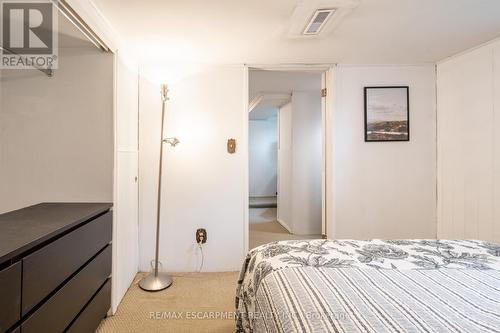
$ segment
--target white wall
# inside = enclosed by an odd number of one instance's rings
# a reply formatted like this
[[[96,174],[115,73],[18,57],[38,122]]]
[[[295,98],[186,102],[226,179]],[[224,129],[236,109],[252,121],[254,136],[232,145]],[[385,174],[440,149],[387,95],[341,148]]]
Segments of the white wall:
[[[200,263],[195,237],[196,228],[207,228],[208,238],[204,248],[205,258],[204,271],[239,271],[245,252],[245,207],[248,203],[247,193],[248,189],[247,132],[248,114],[245,103],[247,99],[244,89],[245,73],[243,66],[214,66],[202,69],[185,77],[178,74],[178,82],[170,82],[170,99],[167,103],[167,118],[165,136],[177,136],[181,143],[176,147],[165,146],[160,257],[164,270],[172,272],[195,271]],[[140,155],[139,159],[140,177],[139,195],[140,233],[139,242],[141,271],[150,271],[149,263],[154,257],[158,166],[161,104],[158,83],[153,83],[141,78],[139,99],[140,107]],[[237,142],[236,154],[228,154],[226,146],[228,138],[235,138]],[[163,80],[169,83],[168,72]]]
[[[74,49],[60,49],[59,60],[59,69],[55,70],[55,76],[50,78],[35,70],[2,70],[2,77],[0,117],[0,189],[0,213],[45,201],[90,201],[113,202],[113,55],[104,54],[95,48],[83,49]]]
[[[334,221],[329,221],[328,232],[329,238],[436,238],[436,130],[435,89],[435,69],[433,65],[411,66],[359,66],[339,65],[333,73],[334,88],[333,97],[334,159],[335,163],[333,180],[334,192]],[[363,86],[409,85],[411,138],[409,142],[364,143],[364,124]]]
[[[334,131],[336,168],[333,186],[335,190],[335,226],[329,229],[337,238],[433,238],[436,234],[436,200],[435,75],[434,66],[339,66],[335,72],[335,120]],[[167,122],[165,136],[178,136],[181,142],[176,148],[166,147],[163,193],[162,223],[160,257],[166,271],[194,271],[200,263],[193,235],[197,228],[204,227],[208,229],[208,241],[205,247],[205,270],[210,271],[239,270],[244,253],[245,239],[246,172],[245,125],[248,121],[245,103],[244,70],[239,66],[213,66],[188,76],[171,85],[171,98],[167,105]],[[153,84],[141,78],[140,87],[140,270],[149,271],[149,261],[154,257],[154,235],[158,162],[160,112],[159,83]],[[410,110],[412,133],[411,142],[383,143],[365,143],[363,139],[363,86],[368,85],[390,85],[407,83],[410,87]],[[237,153],[233,155],[226,153],[226,139],[236,137],[238,144]]]
[[[265,120],[249,120],[249,189],[250,197],[269,196],[275,196],[277,191],[277,144],[278,142],[277,117],[271,117]]]
[[[494,99],[493,99],[495,115],[493,125],[495,129],[493,137],[494,147],[493,153],[494,155],[493,159],[494,163],[493,180],[494,187],[493,190],[493,218],[492,223],[494,227],[493,236],[493,240],[498,243],[500,243],[500,129],[500,56],[500,43],[495,43],[494,56],[494,80],[495,84],[494,93]]]
[[[500,242],[500,42],[496,42],[442,62],[438,66],[438,168],[438,238],[460,238],[479,239]]]

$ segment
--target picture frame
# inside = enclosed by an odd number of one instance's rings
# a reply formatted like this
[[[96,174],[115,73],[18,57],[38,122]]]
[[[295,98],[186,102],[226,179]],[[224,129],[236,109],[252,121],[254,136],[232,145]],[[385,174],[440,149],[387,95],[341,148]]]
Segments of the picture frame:
[[[364,88],[364,136],[365,142],[387,142],[410,141],[410,116],[409,93],[409,86],[369,86]]]

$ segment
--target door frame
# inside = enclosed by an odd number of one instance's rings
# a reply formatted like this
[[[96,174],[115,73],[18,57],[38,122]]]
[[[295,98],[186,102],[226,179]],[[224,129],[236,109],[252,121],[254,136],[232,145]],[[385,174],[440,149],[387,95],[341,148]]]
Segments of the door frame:
[[[244,252],[243,259],[249,251],[249,143],[248,139],[249,131],[248,111],[249,105],[249,69],[256,69],[282,71],[322,71],[322,88],[327,88],[327,96],[322,99],[322,232],[324,237],[334,238],[333,189],[332,185],[334,168],[333,149],[334,149],[333,140],[333,116],[334,110],[333,77],[335,73],[336,63],[306,64],[298,63],[288,64],[284,63],[282,64],[244,64],[244,76],[243,93],[244,99],[243,126],[243,130],[245,149],[245,154],[244,158],[245,162],[244,183],[245,194],[244,205],[244,229],[243,236]]]

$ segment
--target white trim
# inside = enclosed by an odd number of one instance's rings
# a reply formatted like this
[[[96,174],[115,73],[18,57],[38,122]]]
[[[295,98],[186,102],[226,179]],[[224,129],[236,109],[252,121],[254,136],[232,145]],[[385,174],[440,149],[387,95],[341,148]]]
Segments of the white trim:
[[[340,63],[332,65],[332,67],[423,67],[433,65],[435,65],[435,62],[424,62],[420,63],[413,63],[391,64],[379,64],[375,63],[371,64],[363,63],[359,64],[355,63]]]
[[[257,96],[251,101],[250,101],[249,105],[248,110],[249,113],[253,111],[254,108],[258,106],[258,105],[262,100],[265,97],[263,96],[265,95],[261,94]]]
[[[112,276],[116,276],[118,271],[117,248],[118,244],[117,240],[118,232],[118,221],[119,203],[117,202],[118,192],[117,193],[118,185],[118,179],[117,164],[118,160],[117,141],[117,90],[118,74],[117,73],[118,61],[116,54],[113,58],[113,90],[114,94],[113,99],[113,153],[113,212],[112,235]],[[122,299],[117,299],[118,294],[117,291],[117,279],[113,278],[111,281],[111,314],[114,315],[121,300]]]
[[[326,89],[327,93],[326,96],[321,96],[321,151],[322,149],[321,158],[321,224],[321,234],[326,236],[327,232],[327,198],[326,194],[327,188],[326,168],[327,154],[327,149],[326,145],[327,141],[326,119],[328,112],[327,108],[328,90],[327,84],[329,81],[328,77],[329,75],[329,71],[321,73],[321,90]]]
[[[279,108],[289,103],[292,97],[292,93],[272,92],[261,92],[249,103],[248,112],[250,113],[263,102],[277,101],[280,103],[273,103]]]
[[[438,112],[438,66],[436,63],[434,66],[434,77],[435,85],[434,89],[435,99],[434,103],[435,121],[435,141],[436,145],[435,150],[435,181],[436,179],[435,193],[436,221],[435,238],[439,239],[441,224],[437,221],[441,219],[440,218],[440,192],[439,187],[441,182],[440,181],[441,177],[440,176],[441,169],[439,159],[440,154],[439,143],[440,143],[439,136],[440,132],[438,132],[439,119]]]
[[[277,219],[277,222],[282,226],[291,234],[294,234],[291,231],[291,229],[285,222],[280,219]]]
[[[69,0],[65,1],[75,10],[78,14],[106,44],[113,53],[120,47],[122,43],[118,35],[115,31],[112,26],[95,4],[90,0]]]
[[[333,217],[334,219],[333,185],[332,178],[333,180],[334,170],[333,121],[333,107],[335,104],[332,99],[334,86],[331,78],[337,66],[335,63],[325,64],[304,64],[300,63],[288,64],[245,64],[245,81],[244,85],[246,100],[246,108],[244,113],[246,117],[248,116],[248,105],[249,69],[256,69],[280,71],[281,70],[310,71],[326,72],[327,78],[326,86],[328,93],[326,101],[325,130],[326,142],[323,155],[325,155],[325,162],[323,166],[325,174],[325,187],[326,215],[326,227],[329,238],[334,238]],[[248,138],[248,124],[249,120],[246,118],[244,126],[244,135],[246,140],[245,153],[246,164],[245,168],[246,186],[245,185],[246,201],[244,229],[244,241],[246,251],[248,252],[249,234],[249,184],[248,179],[249,171]],[[278,224],[279,223],[292,234],[290,227],[277,217]],[[277,209],[279,212],[279,193],[278,196],[278,205]]]
[[[283,63],[279,64],[246,64],[247,67],[253,69],[269,70],[282,71],[315,71],[322,72],[326,71],[330,68],[336,64],[334,63]]]
[[[276,187],[276,218],[278,219],[280,215],[279,205],[280,199],[280,184],[281,186],[280,179],[280,158],[279,158],[281,143],[281,119],[280,121],[281,113],[281,108],[279,108],[277,114],[277,145],[276,158],[277,162],[276,169],[276,176],[277,180]]]
[[[262,96],[262,100],[266,101],[267,100],[285,99],[289,99],[292,95],[291,93],[275,92],[259,92],[259,96]],[[306,90],[304,91],[309,91],[307,90]]]
[[[335,166],[334,122],[336,106],[336,101],[335,97],[337,92],[334,84],[338,66],[334,65],[326,72],[325,85],[327,89],[327,96],[325,101],[326,105],[325,124],[325,161],[324,165],[325,173],[325,197],[326,205],[325,210],[326,218],[325,225],[327,238],[334,239],[336,238],[335,225],[335,195],[334,188]]]
[[[249,67],[244,64],[243,71],[243,100],[242,111],[243,131],[243,135],[241,144],[244,162],[244,176],[243,183],[244,195],[243,222],[243,250],[242,259],[243,261],[249,250],[249,144],[248,140],[249,128],[249,113],[248,109],[249,97]]]

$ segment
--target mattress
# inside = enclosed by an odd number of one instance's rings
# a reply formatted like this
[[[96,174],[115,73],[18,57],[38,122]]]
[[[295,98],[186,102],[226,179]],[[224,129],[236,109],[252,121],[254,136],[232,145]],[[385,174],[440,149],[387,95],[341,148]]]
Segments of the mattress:
[[[247,256],[240,274],[236,298],[237,332],[456,332],[500,332],[500,245],[472,240],[309,240],[305,241],[282,241],[270,243],[251,250]]]

